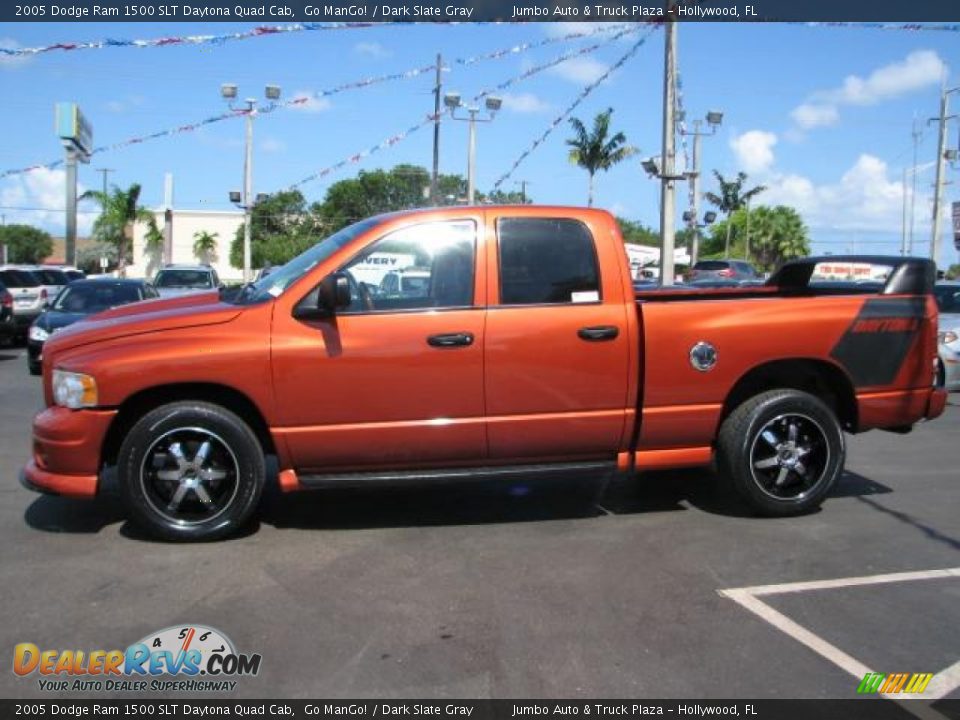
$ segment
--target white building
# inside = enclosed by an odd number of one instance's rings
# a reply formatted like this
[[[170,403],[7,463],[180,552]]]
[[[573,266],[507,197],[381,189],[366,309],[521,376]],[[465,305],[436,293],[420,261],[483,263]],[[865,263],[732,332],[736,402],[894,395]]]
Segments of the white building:
[[[244,216],[241,210],[159,210],[153,210],[157,226],[165,234],[166,242],[158,252],[149,252],[145,246],[145,236],[148,225],[139,222],[134,228],[132,260],[127,269],[127,276],[152,278],[160,267],[166,263],[195,264],[206,262],[215,268],[220,278],[224,281],[242,281],[242,270],[231,266],[229,260],[230,248],[238,228],[242,227]],[[215,236],[218,248],[207,258],[199,258],[194,252],[195,234],[206,231]]]

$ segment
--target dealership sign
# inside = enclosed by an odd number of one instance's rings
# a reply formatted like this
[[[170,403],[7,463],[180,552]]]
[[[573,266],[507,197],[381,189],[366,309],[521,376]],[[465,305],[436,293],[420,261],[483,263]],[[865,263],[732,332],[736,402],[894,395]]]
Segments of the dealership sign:
[[[76,103],[61,102],[56,104],[55,127],[57,134],[65,144],[78,152],[80,156],[86,158],[92,149],[93,135],[92,127],[80,110]]]
[[[960,252],[960,202],[952,202],[952,214],[954,238],[954,244],[956,249]]]

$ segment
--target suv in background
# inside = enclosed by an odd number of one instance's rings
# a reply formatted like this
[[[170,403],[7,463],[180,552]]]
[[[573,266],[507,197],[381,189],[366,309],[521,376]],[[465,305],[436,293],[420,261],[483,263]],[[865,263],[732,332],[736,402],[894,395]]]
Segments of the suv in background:
[[[25,266],[21,269],[27,270],[40,281],[41,285],[47,294],[47,302],[51,303],[63,287],[72,281],[65,272],[59,268],[36,266]]]
[[[15,334],[22,338],[26,337],[29,326],[47,304],[48,294],[41,282],[32,272],[15,267],[7,266],[0,266],[0,284],[6,287],[13,299],[13,315],[16,328]]]
[[[0,340],[6,340],[14,335],[16,331],[13,314],[13,298],[11,294],[0,281]]]
[[[739,281],[760,280],[761,276],[749,262],[736,260],[704,260],[696,263],[687,274],[686,281],[691,282],[699,280],[716,279]]]
[[[216,272],[212,267],[205,265],[167,265],[158,271],[153,280],[153,285],[161,297],[172,297],[216,290],[222,287]]]

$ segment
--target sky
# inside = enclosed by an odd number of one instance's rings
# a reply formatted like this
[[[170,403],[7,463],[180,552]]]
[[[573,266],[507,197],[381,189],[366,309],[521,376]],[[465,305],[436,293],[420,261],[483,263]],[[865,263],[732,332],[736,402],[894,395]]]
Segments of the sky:
[[[76,101],[94,127],[94,145],[110,144],[199,121],[226,110],[218,89],[224,81],[238,84],[240,97],[262,97],[265,84],[280,84],[284,98],[309,97],[309,101],[258,117],[255,124],[254,192],[278,191],[418,124],[433,108],[433,73],[315,98],[317,92],[357,80],[430,65],[439,52],[450,69],[443,74],[444,89],[470,97],[605,36],[558,42],[466,66],[456,60],[589,28],[583,23],[531,24],[393,25],[362,29],[280,34],[220,44],[56,51],[25,58],[0,57],[0,84],[5,112],[0,113],[0,172],[57,160],[63,155],[52,125],[55,102]],[[936,127],[926,121],[938,114],[941,82],[959,85],[960,47],[956,33],[772,24],[684,23],[678,27],[678,53],[683,103],[689,121],[715,109],[725,113],[721,128],[702,142],[703,191],[715,190],[714,168],[727,176],[746,171],[750,183],[768,186],[756,202],[794,206],[808,224],[815,253],[871,252],[897,254],[900,250],[904,192],[903,171],[913,165],[912,127],[920,128],[913,253],[929,255]],[[162,203],[165,172],[174,174],[176,208],[228,209],[228,191],[241,188],[245,122],[233,118],[194,130],[98,154],[78,171],[81,189],[102,187],[98,168],[110,168],[109,181],[124,187],[139,181],[148,207]],[[659,223],[659,184],[642,173],[640,159],[661,153],[663,34],[658,28],[629,60],[588,95],[572,114],[589,124],[596,113],[613,107],[613,124],[638,151],[635,157],[597,177],[596,205],[655,228]],[[477,187],[487,191],[582,92],[623,56],[646,29],[517,82],[502,92],[504,107],[492,122],[478,126]],[[0,24],[0,47],[31,47],[108,38],[138,39],[243,31],[250,23],[51,23]],[[501,186],[514,191],[526,179],[528,194],[538,203],[585,205],[588,176],[567,159],[568,122],[564,119]],[[64,178],[62,169],[41,169],[0,179],[0,211],[6,223],[27,222],[63,235]],[[429,126],[357,163],[299,187],[309,200],[321,200],[329,184],[362,171],[405,163],[431,166],[433,133]],[[467,124],[445,119],[441,127],[440,172],[466,174]],[[960,198],[956,170],[948,166],[940,266],[958,262],[949,222],[949,203]],[[78,227],[82,235],[90,229],[96,207],[84,203]],[[948,147],[958,147],[958,122],[949,124]],[[688,203],[687,187],[678,191],[678,216]]]

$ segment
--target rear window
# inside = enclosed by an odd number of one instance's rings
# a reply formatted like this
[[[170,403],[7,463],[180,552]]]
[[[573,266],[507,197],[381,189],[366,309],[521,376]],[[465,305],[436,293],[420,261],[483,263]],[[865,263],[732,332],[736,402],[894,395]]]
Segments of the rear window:
[[[139,285],[124,283],[120,284],[103,281],[94,281],[87,284],[81,284],[75,283],[67,286],[58,295],[54,304],[54,309],[66,312],[89,314],[102,311],[112,307],[139,301],[143,296]]]
[[[960,313],[960,285],[956,286],[943,286],[935,287],[934,292],[939,311],[942,313]]]
[[[600,302],[600,279],[593,238],[586,226],[578,221],[569,219],[505,218],[498,222],[500,277],[500,302],[505,305]]]
[[[67,276],[62,271],[50,269],[37,269],[31,270],[31,274],[39,278],[43,284],[50,285],[66,285],[68,282]]]
[[[7,288],[27,288],[38,287],[41,283],[32,273],[23,270],[10,269],[0,271],[0,280]]]
[[[159,288],[179,288],[202,289],[213,287],[212,276],[210,272],[199,270],[161,270],[155,278],[154,285]]]
[[[729,263],[721,261],[701,261],[694,264],[694,269],[700,270],[713,271],[728,269]]]

